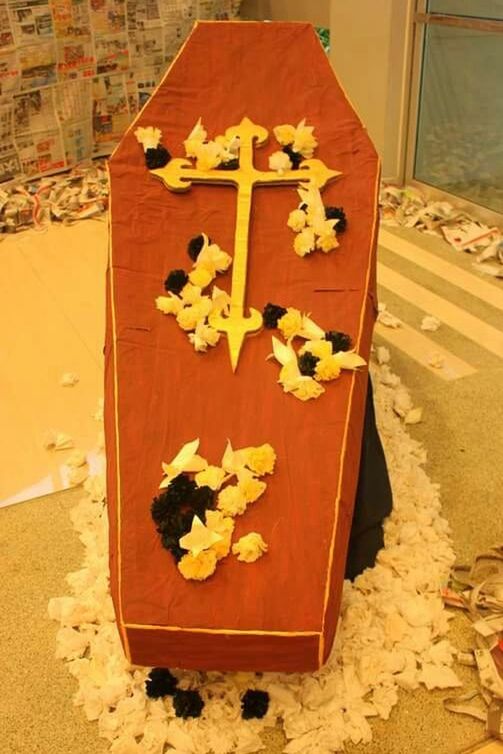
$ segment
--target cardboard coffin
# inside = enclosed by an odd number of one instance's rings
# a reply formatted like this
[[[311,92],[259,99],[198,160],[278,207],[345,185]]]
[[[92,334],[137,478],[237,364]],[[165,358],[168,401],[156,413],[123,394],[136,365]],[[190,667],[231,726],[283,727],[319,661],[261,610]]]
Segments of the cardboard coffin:
[[[233,253],[236,219],[236,188],[230,184],[194,185],[182,193],[172,191],[146,168],[143,152],[133,133],[138,126],[158,126],[174,159],[184,157],[183,142],[200,116],[211,138],[247,118],[269,131],[269,143],[254,149],[254,165],[268,171],[268,156],[278,148],[271,133],[274,126],[308,120],[320,142],[314,157],[343,174],[322,190],[324,204],[344,207],[349,223],[336,251],[300,257],[293,252],[293,233],[285,222],[299,200],[295,185],[256,186],[252,193],[245,305],[261,311],[268,301],[308,312],[321,327],[349,333],[359,354],[368,359],[375,312],[375,263],[379,167],[376,153],[365,130],[348,101],[310,24],[288,23],[199,22],[150,100],[124,137],[110,161],[111,198],[107,312],[105,425],[106,429],[111,582],[117,620],[126,654],[135,664],[196,669],[310,671],[322,665],[329,654],[336,630],[357,479],[367,380],[366,370],[342,373],[319,399],[303,402],[283,392],[278,382],[279,365],[266,359],[271,352],[271,330],[263,330],[244,339],[236,372],[232,372],[226,338],[205,354],[196,353],[173,317],[166,317],[154,308],[167,273],[174,268],[190,269],[186,242],[203,231],[229,253]],[[236,448],[270,442],[277,452],[277,463],[265,495],[237,519],[235,537],[258,530],[270,547],[268,553],[254,564],[243,564],[231,555],[221,562],[212,578],[199,584],[182,578],[170,553],[163,549],[149,513],[161,479],[161,462],[172,459],[181,446],[199,436],[201,455],[218,465],[228,438]],[[217,279],[218,286],[230,291],[231,273]]]

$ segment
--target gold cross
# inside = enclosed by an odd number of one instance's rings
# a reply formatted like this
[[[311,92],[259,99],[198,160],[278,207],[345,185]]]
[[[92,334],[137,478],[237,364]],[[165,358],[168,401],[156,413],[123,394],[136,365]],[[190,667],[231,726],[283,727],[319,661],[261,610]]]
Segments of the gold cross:
[[[245,317],[244,310],[247,270],[249,223],[253,188],[257,185],[269,185],[292,184],[308,181],[312,182],[320,189],[328,182],[339,176],[340,172],[327,168],[322,161],[315,159],[304,160],[297,170],[285,170],[281,175],[275,171],[260,171],[254,167],[253,158],[254,143],[259,146],[265,143],[268,137],[268,131],[245,117],[239,125],[228,128],[224,136],[230,140],[239,136],[239,168],[231,171],[218,169],[204,171],[196,169],[188,159],[173,159],[164,167],[150,172],[162,179],[166,186],[173,191],[187,191],[193,183],[234,185],[238,188],[230,312],[228,316],[214,315],[209,317],[210,325],[219,331],[227,333],[232,369],[236,370],[242,345],[246,334],[259,330],[262,325],[262,315],[258,310],[250,308],[249,315]]]

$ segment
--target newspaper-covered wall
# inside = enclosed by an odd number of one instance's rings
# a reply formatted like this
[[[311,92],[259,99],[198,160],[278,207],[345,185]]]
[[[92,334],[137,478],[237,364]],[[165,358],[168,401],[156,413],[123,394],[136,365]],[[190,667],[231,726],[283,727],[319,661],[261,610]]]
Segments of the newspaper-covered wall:
[[[0,0],[0,183],[18,177],[32,177],[50,174],[71,167],[83,159],[109,154],[130,121],[147,100],[169,62],[173,59],[196,18],[223,19],[236,17],[241,0]]]

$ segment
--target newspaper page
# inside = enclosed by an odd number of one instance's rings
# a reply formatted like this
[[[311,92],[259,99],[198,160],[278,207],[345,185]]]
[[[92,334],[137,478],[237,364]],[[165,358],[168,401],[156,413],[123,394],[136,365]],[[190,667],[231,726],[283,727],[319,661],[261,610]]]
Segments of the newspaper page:
[[[109,154],[120,139],[131,120],[143,107],[161,79],[170,61],[174,58],[197,18],[224,19],[236,17],[241,0],[0,0],[0,182],[20,178],[31,178],[71,167],[83,159]]]

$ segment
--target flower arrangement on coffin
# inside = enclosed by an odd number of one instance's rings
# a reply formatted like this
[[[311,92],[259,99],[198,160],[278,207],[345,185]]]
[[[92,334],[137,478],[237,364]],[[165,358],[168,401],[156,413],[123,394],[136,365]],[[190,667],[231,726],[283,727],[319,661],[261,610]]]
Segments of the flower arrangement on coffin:
[[[337,232],[344,232],[347,226],[347,220],[343,209],[335,207],[325,207],[319,190],[314,184],[310,184],[306,187],[299,187],[297,190],[301,200],[298,207],[289,214],[287,224],[296,234],[294,241],[294,251],[298,256],[303,257],[318,249],[326,253],[338,248],[339,244],[337,237]]]
[[[213,140],[208,140],[207,135],[207,131],[202,124],[200,117],[184,143],[185,153],[188,158],[196,159],[196,169],[204,171],[217,168],[220,169],[233,170],[239,168],[239,137],[228,138],[223,135],[219,135]]]
[[[280,364],[281,368],[278,382],[282,385],[284,392],[290,393],[299,399],[305,401],[318,397],[326,391],[322,383],[338,379],[342,370],[353,370],[366,364],[364,359],[351,349],[351,339],[347,334],[337,331],[325,331],[320,327],[307,315],[292,307],[286,308],[268,302],[263,312],[264,327],[271,329],[277,328],[285,339],[286,343],[273,336],[272,341],[273,353],[269,358],[274,357]],[[297,352],[291,343],[296,337],[305,341]]]
[[[202,233],[188,242],[188,253],[193,262],[193,269],[188,273],[182,269],[171,270],[163,284],[168,295],[156,297],[156,306],[162,313],[174,315],[179,326],[188,333],[189,340],[196,351],[206,352],[209,346],[216,346],[220,338],[220,333],[209,325],[208,319],[211,314],[229,313],[230,296],[214,284],[209,294],[203,294],[213,281],[217,274],[227,271],[233,259],[216,244],[212,243],[206,234]]]
[[[314,127],[306,125],[305,118],[296,126],[289,124],[285,124],[274,127],[273,132],[276,139],[282,148],[269,156],[269,168],[282,173],[287,170],[297,169],[304,158],[312,158],[315,150],[318,144],[317,140],[313,133]]]
[[[229,441],[219,466],[213,466],[198,454],[199,438],[184,445],[171,462],[162,464],[164,477],[160,484],[161,493],[152,502],[151,515],[161,539],[162,545],[171,552],[183,577],[190,580],[204,581],[215,572],[218,561],[228,556],[231,551],[241,562],[252,563],[262,556],[268,548],[261,535],[251,531],[232,544],[236,516],[244,514],[248,506],[258,500],[264,493],[268,485],[260,478],[275,471],[276,454],[270,444],[234,450]]]

